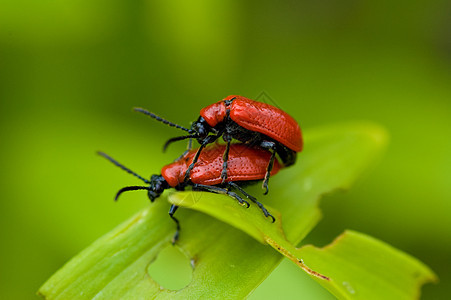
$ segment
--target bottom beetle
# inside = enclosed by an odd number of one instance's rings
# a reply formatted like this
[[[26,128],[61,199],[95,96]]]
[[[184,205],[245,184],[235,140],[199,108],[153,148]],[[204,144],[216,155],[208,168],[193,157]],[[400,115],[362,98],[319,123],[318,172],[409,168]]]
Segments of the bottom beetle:
[[[151,202],[152,202],[163,193],[165,189],[174,188],[181,191],[189,186],[196,191],[206,191],[221,194],[226,194],[235,199],[241,204],[249,207],[249,203],[236,193],[230,190],[238,191],[257,205],[262,211],[266,217],[271,217],[273,222],[276,220],[258,200],[244,191],[241,186],[265,179],[267,165],[271,158],[271,153],[266,150],[258,148],[250,148],[243,144],[234,144],[230,145],[228,160],[228,175],[225,183],[220,175],[223,169],[223,155],[226,145],[215,144],[202,152],[194,168],[191,170],[189,180],[185,181],[185,174],[192,162],[197,152],[197,149],[192,150],[176,161],[163,167],[161,171],[161,175],[152,175],[149,181],[121,164],[114,159],[103,152],[99,152],[99,154],[127,172],[135,176],[147,184],[149,186],[128,186],[119,190],[115,197],[115,201],[123,192],[137,190],[147,190],[148,196]],[[178,206],[172,205],[169,211],[169,215],[175,222],[177,226],[177,230],[172,241],[174,242],[178,239],[180,228],[179,221],[173,216]],[[276,174],[280,170],[281,166],[276,159],[270,175]]]

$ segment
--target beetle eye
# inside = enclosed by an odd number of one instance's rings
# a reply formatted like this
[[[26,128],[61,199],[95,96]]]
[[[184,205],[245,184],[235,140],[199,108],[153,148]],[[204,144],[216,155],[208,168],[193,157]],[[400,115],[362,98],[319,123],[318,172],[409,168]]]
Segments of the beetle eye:
[[[198,121],[199,122],[195,122],[192,127],[193,129],[197,134],[202,136],[206,134],[206,133],[205,129],[204,124],[203,124]]]
[[[204,134],[205,136],[205,131],[203,126],[198,126],[197,130],[198,134],[203,136]]]

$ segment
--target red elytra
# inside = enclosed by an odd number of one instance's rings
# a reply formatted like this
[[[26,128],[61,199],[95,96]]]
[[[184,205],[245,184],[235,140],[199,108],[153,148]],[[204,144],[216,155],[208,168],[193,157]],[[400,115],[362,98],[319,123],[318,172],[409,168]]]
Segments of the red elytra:
[[[268,162],[270,161],[271,153],[266,150],[258,148],[250,148],[243,144],[231,144],[228,160],[226,182],[250,181],[255,180],[263,180],[266,174]],[[221,173],[223,169],[223,155],[226,145],[214,144],[213,146],[206,149],[201,153],[196,164],[190,173],[190,181],[195,184],[212,185],[217,185],[222,182]],[[186,171],[193,160],[197,150],[196,149],[189,152],[179,160],[163,167],[161,173],[171,187],[175,187],[183,183]],[[281,166],[276,158],[270,175],[276,174],[280,170]]]
[[[231,119],[239,125],[249,130],[262,133],[275,140],[281,143],[293,151],[298,152],[302,151],[303,145],[302,133],[299,125],[290,115],[278,108],[268,104],[259,102],[237,95],[231,95],[220,101],[204,108],[199,113],[211,127],[215,127],[219,123],[223,121],[227,116],[227,110],[229,110],[229,115]],[[227,105],[228,100],[231,104]]]

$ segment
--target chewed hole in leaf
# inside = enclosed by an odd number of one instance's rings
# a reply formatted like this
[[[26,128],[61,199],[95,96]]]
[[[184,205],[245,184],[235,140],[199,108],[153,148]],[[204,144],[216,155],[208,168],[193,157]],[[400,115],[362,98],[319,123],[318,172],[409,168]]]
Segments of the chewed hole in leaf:
[[[190,258],[184,253],[181,250],[178,246],[168,245],[166,248],[162,249],[155,260],[149,266],[147,271],[151,278],[163,288],[170,290],[179,290],[187,286],[191,282],[192,278],[193,269]]]

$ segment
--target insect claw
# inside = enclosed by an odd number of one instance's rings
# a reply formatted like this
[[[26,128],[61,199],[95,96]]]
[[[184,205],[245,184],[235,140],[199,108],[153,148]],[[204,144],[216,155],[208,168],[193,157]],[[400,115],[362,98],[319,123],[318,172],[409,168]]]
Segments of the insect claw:
[[[268,216],[272,218],[272,222],[273,224],[276,220],[275,217],[270,214],[266,217],[268,217]]]
[[[249,201],[248,203],[246,200],[242,200],[242,204],[245,204],[247,209],[248,208],[250,207]]]
[[[171,243],[173,245],[175,245],[179,238],[179,230],[177,230],[173,237],[172,236]]]

